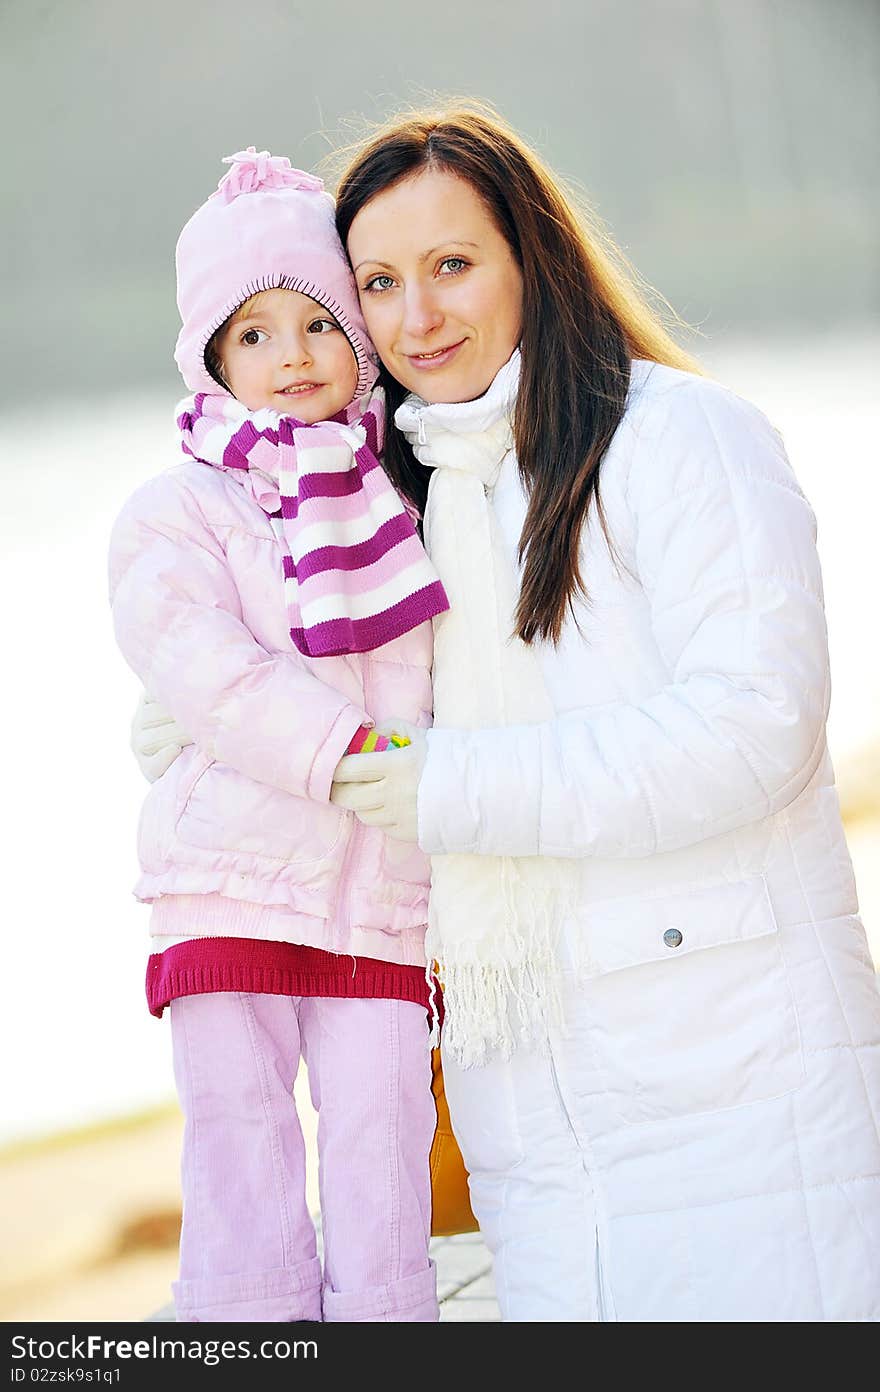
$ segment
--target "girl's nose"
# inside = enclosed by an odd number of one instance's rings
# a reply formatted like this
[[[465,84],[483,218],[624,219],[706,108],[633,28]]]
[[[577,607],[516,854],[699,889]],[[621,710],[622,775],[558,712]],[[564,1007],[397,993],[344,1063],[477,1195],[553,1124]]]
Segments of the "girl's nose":
[[[289,334],[285,339],[282,345],[282,365],[289,367],[307,366],[311,364],[312,358],[307,336],[298,334]]]
[[[403,328],[407,334],[413,337],[424,337],[441,324],[443,317],[439,305],[429,290],[419,286],[407,287],[405,295]]]

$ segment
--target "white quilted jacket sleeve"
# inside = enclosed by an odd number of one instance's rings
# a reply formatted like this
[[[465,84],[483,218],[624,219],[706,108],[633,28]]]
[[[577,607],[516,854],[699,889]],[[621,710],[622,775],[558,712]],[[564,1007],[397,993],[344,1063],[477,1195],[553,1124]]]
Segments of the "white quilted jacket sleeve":
[[[825,619],[813,514],[798,487],[778,436],[759,411],[720,388],[696,378],[651,406],[664,414],[632,449],[627,494],[635,573],[650,607],[652,635],[668,673],[668,683],[645,699],[536,725],[473,731],[435,730],[429,733],[429,753],[419,792],[420,845],[430,853],[634,857],[680,848],[772,814],[790,803],[805,788],[822,754],[830,690]],[[608,660],[613,660],[613,640],[601,637]]]
[[[173,470],[143,485],[125,505],[114,526],[109,549],[110,594],[116,637],[124,656],[153,698],[169,711],[207,755],[256,780],[295,795],[328,801],[333,770],[365,714],[305,667],[294,654],[272,653],[261,646],[243,620],[240,599],[220,537],[203,515],[198,499]],[[254,564],[260,564],[262,542],[255,539]]]

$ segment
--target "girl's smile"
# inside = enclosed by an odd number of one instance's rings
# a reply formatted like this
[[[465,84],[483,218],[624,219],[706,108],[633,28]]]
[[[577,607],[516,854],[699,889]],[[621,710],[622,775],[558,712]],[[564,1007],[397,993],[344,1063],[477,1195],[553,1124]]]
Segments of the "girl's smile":
[[[320,389],[327,384],[307,381],[305,382],[297,382],[279,389],[276,394],[281,395],[294,395],[301,396]]]

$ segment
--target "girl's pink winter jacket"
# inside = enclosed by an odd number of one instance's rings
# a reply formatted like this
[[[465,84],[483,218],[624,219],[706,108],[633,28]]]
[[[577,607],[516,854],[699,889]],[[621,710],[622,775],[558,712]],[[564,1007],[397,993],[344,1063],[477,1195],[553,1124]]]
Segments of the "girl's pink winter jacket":
[[[217,904],[216,895],[264,910],[282,910],[291,941],[394,962],[423,964],[429,871],[427,858],[418,848],[392,840],[329,803],[332,773],[361,722],[400,716],[426,727],[431,721],[432,630],[428,623],[372,653],[310,660],[293,647],[287,628],[280,554],[270,522],[236,480],[201,463],[187,462],[147,482],[128,500],[113,529],[110,551],[110,590],[116,635],[124,655],[149,692],[170,711],[195,740],[150,789],[140,822],[139,847],[142,874],[134,893],[145,902],[185,894],[191,934],[212,930],[198,922],[198,904]]]

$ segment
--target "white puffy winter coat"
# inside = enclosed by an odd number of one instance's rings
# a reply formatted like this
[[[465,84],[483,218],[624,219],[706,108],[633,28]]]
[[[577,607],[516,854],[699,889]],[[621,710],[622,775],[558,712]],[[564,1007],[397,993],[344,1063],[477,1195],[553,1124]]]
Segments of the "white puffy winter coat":
[[[584,1256],[601,1288],[600,1315],[633,1320],[860,1320],[880,1315],[880,1000],[861,922],[824,733],[830,692],[825,620],[814,520],[774,431],[759,411],[710,381],[654,364],[635,363],[628,407],[601,468],[600,485],[613,554],[594,513],[582,541],[582,572],[590,602],[577,604],[558,648],[538,648],[557,717],[539,726],[433,731],[419,795],[420,845],[433,854],[574,857],[582,867],[579,906],[565,926],[564,949],[578,965],[575,1036],[553,1046],[595,1220],[595,1249]],[[474,1203],[498,1262],[537,1215],[515,1197],[540,1146],[540,1123],[517,1108],[517,1057],[507,1070],[447,1070],[452,1117],[472,1174]],[[513,562],[527,504],[512,452],[505,458],[491,499]],[[473,430],[473,404],[425,408],[421,438]],[[561,1221],[549,1189],[542,1231]]]

